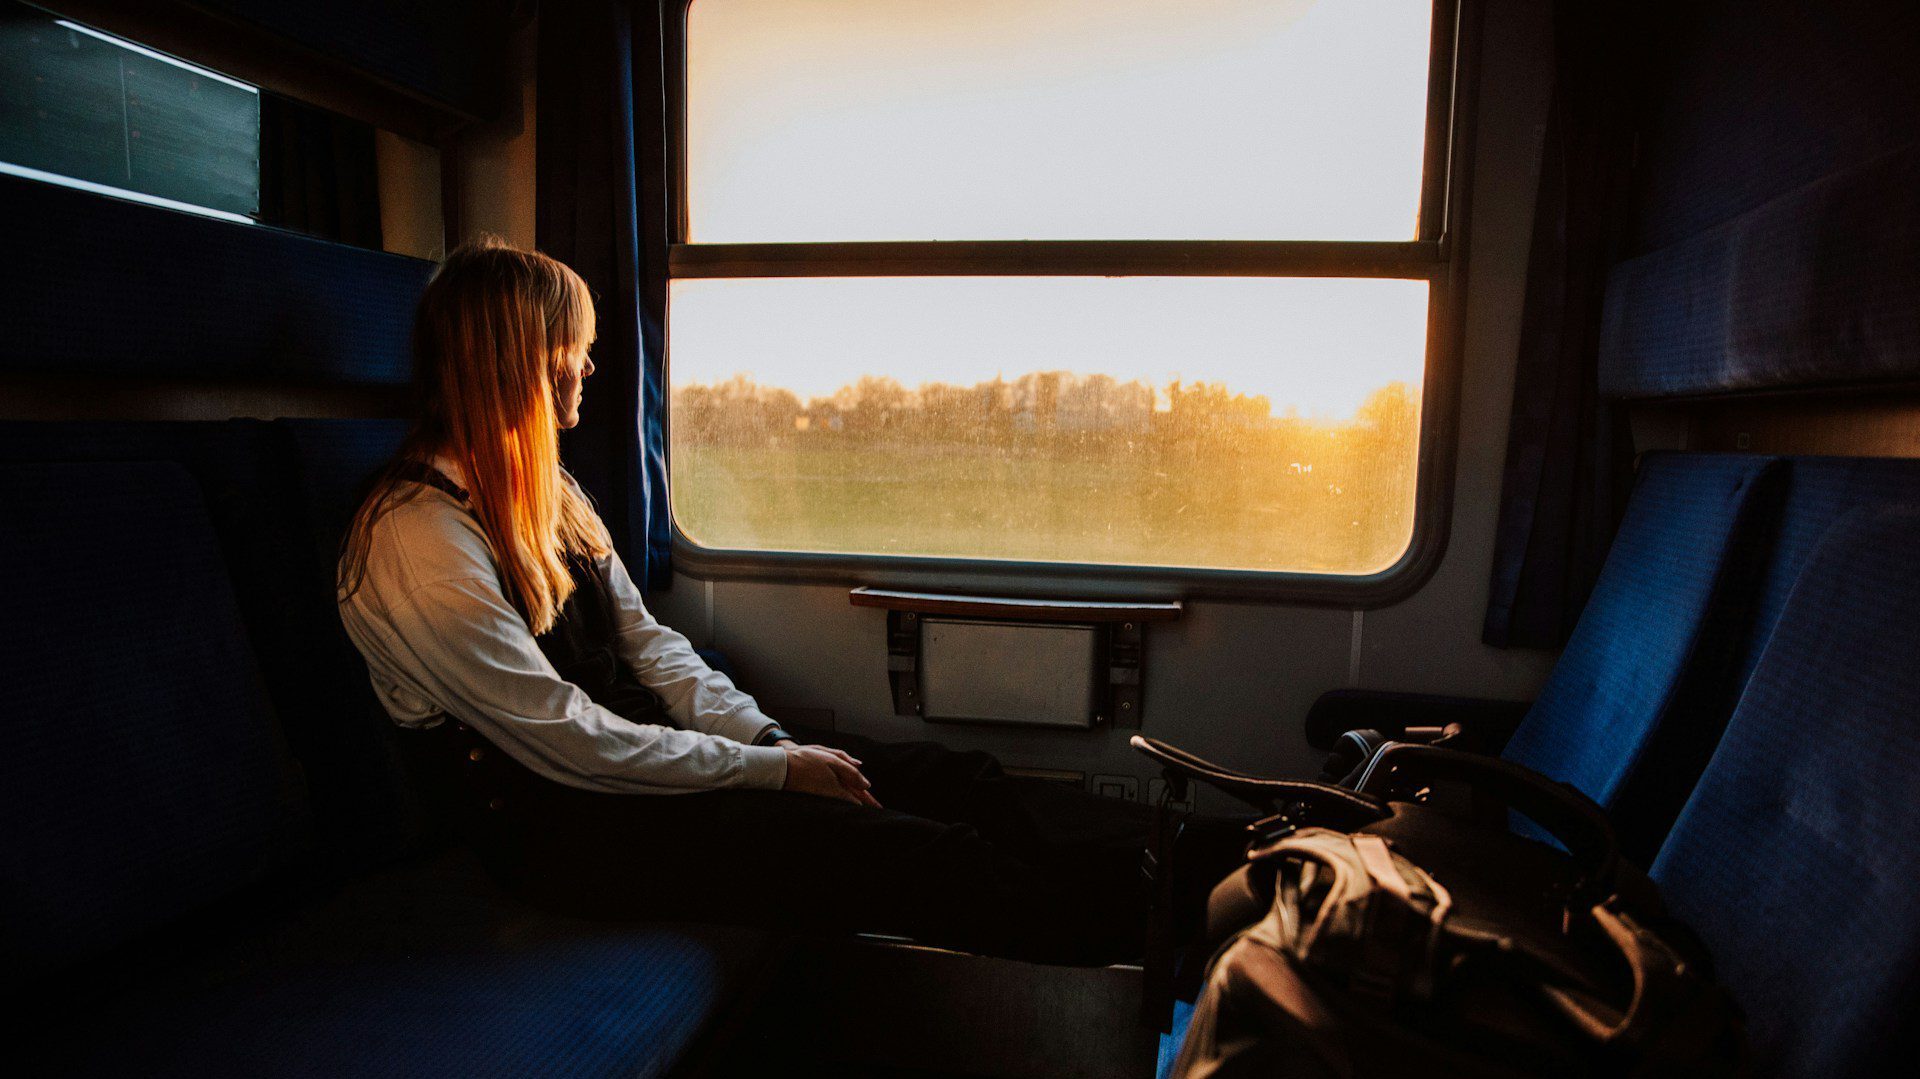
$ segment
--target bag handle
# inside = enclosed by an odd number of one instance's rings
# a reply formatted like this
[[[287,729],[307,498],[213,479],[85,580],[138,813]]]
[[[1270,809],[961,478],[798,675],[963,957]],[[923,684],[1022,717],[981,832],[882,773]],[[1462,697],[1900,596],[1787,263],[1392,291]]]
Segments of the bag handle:
[[[1384,801],[1371,795],[1316,782],[1267,779],[1231,770],[1155,739],[1134,734],[1129,741],[1133,748],[1161,766],[1170,778],[1205,782],[1267,814],[1273,814],[1284,803],[1302,803],[1315,813],[1332,813],[1338,820],[1356,825],[1383,819],[1389,812]]]
[[[1358,785],[1360,793],[1385,799],[1388,784],[1406,779],[1456,781],[1490,795],[1533,820],[1567,848],[1582,873],[1575,897],[1579,905],[1595,904],[1613,893],[1619,858],[1617,842],[1611,825],[1600,806],[1575,788],[1499,758],[1433,746],[1395,742],[1381,748]]]

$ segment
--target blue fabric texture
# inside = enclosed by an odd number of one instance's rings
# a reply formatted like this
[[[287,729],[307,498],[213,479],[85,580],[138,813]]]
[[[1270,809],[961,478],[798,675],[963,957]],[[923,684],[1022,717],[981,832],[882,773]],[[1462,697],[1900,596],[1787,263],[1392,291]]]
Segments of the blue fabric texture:
[[[8,520],[0,532],[0,591],[7,595],[8,617],[0,621],[0,651],[9,663],[0,690],[9,727],[8,752],[0,756],[0,813],[8,839],[0,848],[0,930],[8,984],[107,950],[285,868],[303,846],[306,816],[303,793],[282,745],[198,487],[178,464],[0,465],[0,499]]]
[[[541,249],[575,269],[595,292],[599,337],[593,353],[597,371],[587,390],[579,425],[562,436],[567,465],[595,501],[632,576],[646,590],[670,585],[671,524],[668,500],[664,326],[666,298],[665,80],[659,24],[666,7],[634,6],[615,0],[590,0],[543,9],[540,29],[536,209],[536,235]]]
[[[0,764],[0,811],[9,839],[0,850],[0,987],[33,1011],[34,1035],[16,1042],[37,1075],[664,1075],[731,1009],[751,999],[776,952],[766,934],[724,928],[574,923],[529,912],[499,894],[476,868],[453,882],[414,872],[414,859],[367,874],[409,842],[406,778],[367,732],[394,733],[391,723],[370,716],[364,668],[322,647],[341,632],[330,599],[334,545],[370,471],[391,454],[401,429],[391,422],[279,422],[268,424],[0,424],[0,583],[12,606],[0,636],[10,675],[0,686],[13,739]],[[247,633],[228,572],[276,545],[292,556],[274,576],[284,623]],[[305,673],[281,692],[309,697],[286,723],[296,768],[254,662],[255,649]],[[353,878],[316,892],[315,869]],[[209,519],[204,491],[223,509],[224,526]],[[32,455],[96,462],[19,463]],[[324,599],[324,619],[304,599]]]
[[[1795,0],[1674,0],[1651,7],[1642,31],[1653,46],[1652,62],[1636,71],[1641,83],[1634,175],[1636,186],[1631,254],[1643,254],[1679,243],[1828,177],[1848,171],[1920,138],[1920,117],[1911,106],[1920,96],[1920,67],[1912,63],[1913,42],[1920,39],[1920,7],[1906,0],[1828,0],[1815,6]],[[1632,17],[1627,5],[1611,5],[1621,17]]]
[[[194,476],[206,501],[253,649],[291,750],[304,769],[321,842],[340,872],[395,856],[438,838],[442,830],[403,766],[391,725],[371,695],[363,662],[340,626],[333,594],[334,569],[341,539],[370,474],[391,456],[406,428],[399,420],[239,421],[204,423],[150,422],[0,423],[0,461],[162,461],[178,463]]]
[[[1789,595],[1822,538],[1843,515],[1860,508],[1920,503],[1920,460],[1892,458],[1806,457],[1789,458],[1784,499],[1769,541],[1767,563],[1747,602],[1750,612],[1740,644],[1738,683],[1745,685],[1786,606]]]
[[[1600,381],[1606,395],[1627,398],[1913,379],[1920,371],[1920,172],[1920,69],[1911,56],[1920,35],[1920,7],[1907,0],[1834,0],[1816,6],[1787,0],[1687,0],[1661,5],[1647,35],[1658,55],[1640,68],[1629,257],[1610,275]]]
[[[1599,582],[1575,632],[1534,705],[1503,751],[1506,758],[1576,787],[1604,807],[1613,808],[1642,762],[1659,753],[1660,741],[1688,679],[1713,678],[1727,672],[1699,670],[1694,664],[1698,647],[1724,597],[1743,583],[1728,580],[1730,567],[1744,565],[1746,549],[1765,537],[1761,515],[1777,487],[1779,467],[1773,459],[1746,455],[1658,454],[1644,460],[1636,490]],[[1692,774],[1671,779],[1690,786]]]
[[[58,1074],[311,1079],[501,1076],[648,1077],[663,1075],[678,1061],[739,985],[742,967],[764,955],[763,938],[701,927],[649,926],[579,926],[538,923],[505,940],[463,949],[413,949],[339,959],[302,955],[238,979],[101,1017],[112,1035],[77,1039],[72,1054],[55,1064]]]
[[[298,556],[302,536],[287,515],[283,496],[284,468],[275,450],[268,423],[238,419],[225,422],[32,422],[0,422],[0,462],[78,463],[83,462],[173,462],[189,472],[200,487],[246,624],[258,650],[289,620],[285,592],[289,574],[300,572],[305,563]],[[277,682],[275,669],[263,663],[271,691]],[[276,709],[288,703],[275,694]]]
[[[352,385],[403,385],[409,381],[411,314],[433,265],[424,261],[337,245],[269,228],[214,220],[8,176],[0,176],[0,218],[11,257],[0,261],[0,294],[7,297],[0,320],[0,371],[63,376],[274,379]]]
[[[1914,665],[1920,654],[1920,508],[1853,512],[1832,528],[1797,583],[1717,752],[1652,869],[1671,910],[1694,927],[1712,950],[1720,976],[1746,1010],[1759,1074],[1806,1077],[1904,1075],[1912,1066],[1910,1024],[1920,982],[1920,922],[1912,899],[1920,868],[1914,781],[1920,770],[1920,684]]]
[[[331,575],[347,530],[376,473],[396,455],[408,429],[406,421],[391,419],[353,419],[349,420],[283,419],[272,424],[287,440],[293,456],[289,478],[296,495],[313,556]]]
[[[345,871],[380,862],[442,839],[445,829],[407,767],[398,731],[372,694],[364,661],[345,634],[335,600],[336,569],[345,534],[377,471],[395,455],[408,427],[399,420],[276,420],[271,426],[289,460],[280,484],[296,520],[295,566],[286,584],[287,600],[305,613],[297,620],[297,631],[273,647],[300,657],[299,676],[286,680],[300,700],[291,710],[283,710],[284,721],[296,732],[316,801],[324,807],[325,832],[339,870]]]
[[[1668,248],[1622,263],[1611,272],[1601,354],[1601,392],[1613,398],[1643,398],[1731,391],[1909,381],[1920,376],[1920,276],[1911,269],[1920,259],[1920,154],[1918,144],[1803,189]]]

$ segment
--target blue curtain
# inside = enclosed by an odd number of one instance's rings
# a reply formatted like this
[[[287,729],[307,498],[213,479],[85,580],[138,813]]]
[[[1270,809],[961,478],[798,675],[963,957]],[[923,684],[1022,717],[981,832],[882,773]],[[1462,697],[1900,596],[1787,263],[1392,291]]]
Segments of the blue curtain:
[[[268,93],[259,94],[260,125],[259,166],[260,221],[326,239],[380,251],[383,242],[374,128],[368,124]]]
[[[1634,36],[1621,9],[1578,0],[1555,3],[1556,71],[1543,152],[1489,600],[1482,638],[1499,647],[1558,647],[1569,636],[1598,575],[1622,509],[1631,447],[1623,412],[1600,396],[1597,366],[1607,271],[1620,256],[1624,242],[1632,156],[1631,78],[1639,66],[1626,43]]]
[[[536,174],[536,237],[539,248],[577,270],[595,293],[600,330],[594,354],[597,373],[589,382],[579,426],[563,437],[563,456],[569,468],[595,500],[630,571],[643,588],[662,589],[671,581],[664,410],[664,317],[666,305],[665,74],[662,52],[661,6],[639,0],[575,0],[543,5],[539,29]]]

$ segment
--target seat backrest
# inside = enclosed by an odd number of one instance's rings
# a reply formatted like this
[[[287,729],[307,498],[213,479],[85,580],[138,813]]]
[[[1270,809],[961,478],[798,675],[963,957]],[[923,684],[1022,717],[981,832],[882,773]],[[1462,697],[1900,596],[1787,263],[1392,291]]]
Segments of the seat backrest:
[[[284,455],[274,450],[268,423],[239,419],[225,422],[171,421],[0,422],[0,463],[171,462],[184,468],[199,485],[244,619],[263,662],[272,658],[264,644],[287,617],[284,584],[291,567],[298,521],[290,515],[291,501],[283,496]],[[278,681],[269,665],[267,672],[277,707],[285,703],[277,693]]]
[[[0,846],[0,958],[10,991],[35,975],[96,955],[297,865],[305,855],[307,813],[302,788],[281,740],[199,486],[177,463],[0,464],[0,590],[9,605],[0,633],[9,676],[0,685],[8,751],[0,756],[0,816],[8,840]]]
[[[1780,617],[1792,589],[1822,538],[1841,517],[1860,508],[1920,504],[1920,459],[1803,456],[1783,459],[1787,467],[1781,506],[1769,535],[1767,560],[1745,600],[1745,630],[1739,643],[1738,684],[1743,686],[1752,673]]]
[[[274,421],[273,426],[291,445],[293,471],[289,477],[306,519],[316,555],[332,570],[346,531],[374,474],[396,454],[407,432],[407,422],[393,419],[285,419]]]
[[[1719,974],[1746,1010],[1759,1074],[1787,1076],[1878,1076],[1909,1065],[1915,1042],[1903,1032],[1920,997],[1920,908],[1914,901],[1920,873],[1920,783],[1920,503],[1901,509],[1860,509],[1831,528],[1791,590],[1727,730],[1652,869],[1672,911],[1698,931],[1714,954]]]
[[[402,420],[276,420],[272,425],[289,455],[285,482],[302,524],[300,576],[312,614],[306,618],[302,651],[307,663],[303,708],[287,722],[303,727],[303,741],[312,747],[308,769],[326,787],[328,820],[345,870],[377,863],[439,841],[446,832],[419,780],[409,772],[400,733],[373,697],[365,663],[343,630],[335,599],[336,570],[343,538],[374,474],[395,455],[408,428]]]
[[[1752,455],[1652,454],[1643,460],[1629,508],[1582,618],[1538,698],[1502,753],[1505,758],[1571,784],[1614,813],[1626,853],[1650,857],[1713,745],[1682,753],[1668,742],[1699,738],[1703,722],[1717,735],[1719,722],[1694,707],[1732,676],[1728,664],[1711,646],[1730,635],[1728,597],[1744,594],[1763,547],[1767,521],[1777,505],[1781,467],[1777,459]],[[1672,808],[1663,819],[1648,820],[1636,803],[1665,800]],[[1654,757],[1662,761],[1658,769],[1640,767]]]
[[[371,700],[364,666],[342,631],[334,596],[334,561],[363,479],[391,455],[405,432],[404,422],[391,420],[240,420],[221,422],[0,422],[0,462],[172,462],[186,469],[200,486],[273,708],[307,780],[318,840],[337,873],[346,874],[417,848],[440,833],[402,773],[389,725]]]
[[[349,790],[358,762],[341,757],[334,713],[327,709],[340,668],[315,661],[337,619],[330,578],[316,570],[313,535],[297,490],[293,455],[283,434],[264,421],[239,420],[222,422],[129,421],[0,423],[0,462],[171,462],[184,468],[199,484],[267,691],[291,749],[306,771],[320,839],[330,851],[354,848],[357,834],[372,825],[354,820],[364,809]]]

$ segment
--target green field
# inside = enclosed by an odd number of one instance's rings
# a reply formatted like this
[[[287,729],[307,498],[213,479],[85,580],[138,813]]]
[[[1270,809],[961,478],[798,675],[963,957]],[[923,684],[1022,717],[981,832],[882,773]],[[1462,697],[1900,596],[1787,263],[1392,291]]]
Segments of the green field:
[[[1406,548],[1412,525],[1413,464],[1410,444],[1397,453],[1369,454],[1371,469],[1278,458],[1255,447],[1181,447],[1107,440],[1085,447],[1038,440],[1013,445],[864,443],[824,433],[775,439],[758,446],[682,444],[675,447],[672,491],[676,520],[692,539],[711,548],[920,555],[1365,574],[1391,565]]]

